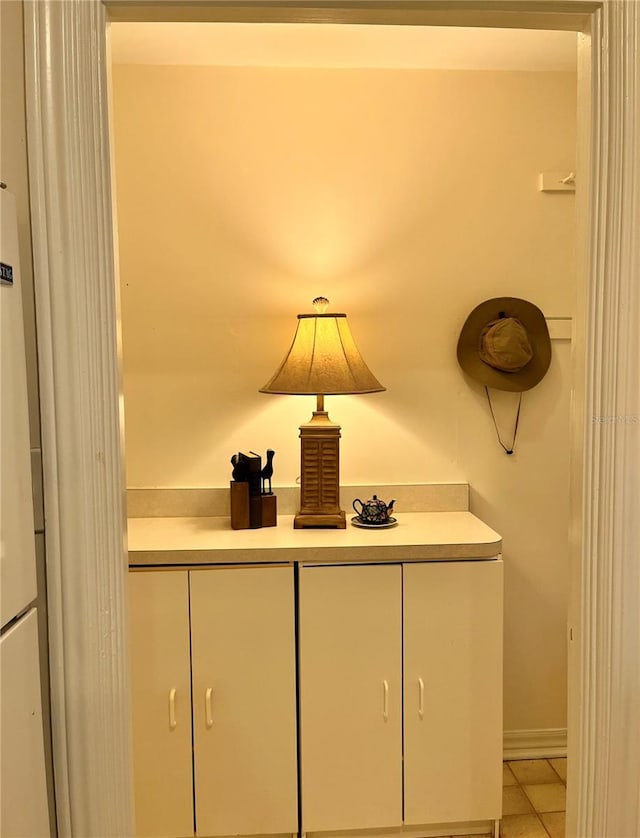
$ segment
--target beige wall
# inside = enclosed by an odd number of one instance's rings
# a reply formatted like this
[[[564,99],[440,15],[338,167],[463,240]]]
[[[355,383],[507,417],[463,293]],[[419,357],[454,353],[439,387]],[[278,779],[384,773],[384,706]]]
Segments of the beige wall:
[[[314,399],[258,394],[288,348],[298,312],[308,311],[314,295],[329,296],[334,311],[346,311],[363,356],[388,391],[380,395],[326,398],[331,417],[342,425],[342,483],[438,482],[464,480],[472,484],[472,510],[503,534],[506,569],[505,648],[505,730],[565,727],[569,400],[571,383],[569,342],[555,342],[551,370],[541,385],[525,395],[516,454],[507,458],[497,443],[482,390],[463,376],[454,357],[457,337],[468,312],[484,298],[503,294],[529,298],[550,317],[571,316],[575,291],[574,196],[541,194],[536,187],[539,172],[574,169],[576,77],[569,73],[527,73],[118,66],[114,68],[114,117],[121,276],[128,486],[226,486],[232,452],[276,448],[274,485],[292,485],[298,473],[297,425],[310,417]],[[505,436],[511,429],[513,398],[496,398]]]

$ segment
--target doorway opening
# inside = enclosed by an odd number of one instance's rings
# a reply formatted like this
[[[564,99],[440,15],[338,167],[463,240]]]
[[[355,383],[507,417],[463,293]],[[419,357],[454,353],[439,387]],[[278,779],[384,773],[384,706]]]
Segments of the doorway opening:
[[[539,31],[297,25],[297,42],[291,24],[194,24],[112,24],[114,147],[119,228],[128,486],[137,492],[156,486],[172,491],[226,485],[229,455],[248,440],[258,449],[276,445],[285,484],[294,484],[297,450],[286,430],[295,427],[297,404],[266,405],[256,391],[277,358],[284,319],[322,292],[358,316],[370,360],[389,388],[389,399],[379,411],[353,403],[342,412],[349,447],[342,474],[351,483],[420,483],[426,473],[441,481],[471,483],[471,510],[504,536],[506,565],[505,750],[512,759],[562,759],[566,752],[566,632],[569,579],[569,487],[571,338],[577,288],[575,197],[571,192],[542,193],[538,181],[544,172],[576,170],[576,33]],[[504,295],[526,297],[546,313],[553,336],[554,364],[549,377],[526,399],[517,457],[507,460],[497,446],[481,394],[464,382],[455,360],[455,338],[468,312],[483,299]],[[365,425],[373,437],[387,441],[373,467],[356,429]],[[526,794],[515,782],[509,796]]]

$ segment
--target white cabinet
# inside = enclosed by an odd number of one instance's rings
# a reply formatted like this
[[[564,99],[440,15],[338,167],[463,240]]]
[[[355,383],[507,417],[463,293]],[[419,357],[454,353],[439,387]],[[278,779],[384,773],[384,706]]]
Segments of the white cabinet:
[[[500,819],[502,738],[502,561],[494,560],[299,566],[297,634],[293,567],[274,566],[140,571],[130,573],[135,798],[137,835],[152,838],[310,833],[395,835],[403,825],[414,834],[444,834]]]
[[[252,568],[213,568],[205,570],[136,572],[130,574],[135,798],[137,835],[158,838],[183,838],[195,834],[201,836],[292,833],[297,831],[297,760],[293,570],[290,566]]]
[[[501,808],[502,691],[502,563],[498,561],[463,561],[408,564],[301,568],[300,577],[299,647],[302,832],[499,820]]]
[[[296,833],[298,827],[297,804],[297,756],[293,571],[291,567],[228,569],[191,571],[191,611],[195,797],[197,835]]]
[[[300,645],[299,660],[302,820],[302,832],[326,830],[394,826],[402,821],[402,674],[401,633],[402,581],[400,565],[305,567],[300,570],[299,589],[300,604],[299,621]]]
[[[410,563],[403,566],[404,660],[404,823],[409,824],[428,824],[499,819],[501,811],[502,775],[502,561]]]
[[[188,571],[159,571],[129,574],[129,614],[133,743],[136,834],[145,838],[168,838],[191,835],[193,831],[192,754],[191,729],[191,694]]]

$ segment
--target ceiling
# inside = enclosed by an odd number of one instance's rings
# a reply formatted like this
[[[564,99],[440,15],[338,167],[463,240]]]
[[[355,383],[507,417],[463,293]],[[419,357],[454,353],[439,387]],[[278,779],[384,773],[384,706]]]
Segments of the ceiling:
[[[576,32],[448,27],[318,24],[197,23],[112,23],[110,27],[112,59],[115,64],[133,64],[341,68],[450,69],[476,70],[576,71],[577,36]]]

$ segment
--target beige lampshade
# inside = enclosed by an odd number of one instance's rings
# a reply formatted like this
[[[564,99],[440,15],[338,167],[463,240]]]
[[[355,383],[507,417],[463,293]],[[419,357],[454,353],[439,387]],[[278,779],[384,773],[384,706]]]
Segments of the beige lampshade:
[[[265,393],[318,395],[355,394],[378,392],[385,390],[368,368],[355,345],[345,314],[299,314],[297,329],[289,352],[272,378],[260,391]]]

